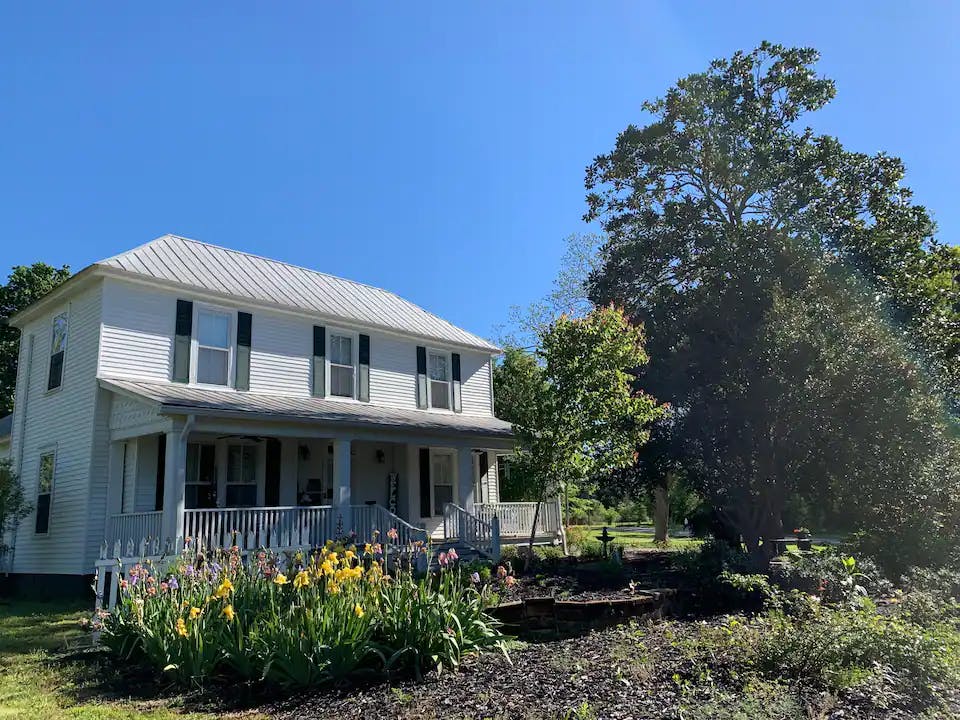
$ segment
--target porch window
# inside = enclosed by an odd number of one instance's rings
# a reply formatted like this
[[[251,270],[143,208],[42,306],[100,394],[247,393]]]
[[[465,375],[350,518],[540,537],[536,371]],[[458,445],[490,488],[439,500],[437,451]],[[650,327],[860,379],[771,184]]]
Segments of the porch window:
[[[442,516],[446,504],[453,502],[453,470],[452,455],[445,453],[432,455],[431,466],[431,477],[433,488],[434,516]]]
[[[330,333],[330,395],[354,398],[354,360],[353,337],[349,335]]]
[[[428,373],[430,388],[430,407],[448,409],[450,408],[450,386],[449,363],[448,355],[431,351],[428,355]]]
[[[230,315],[200,309],[198,313],[197,350],[197,383],[225,386],[229,384],[230,342]]]
[[[48,534],[55,472],[55,452],[49,452],[41,455],[39,461],[35,532],[39,534]]]
[[[185,488],[185,508],[190,509],[216,508],[217,492],[215,450],[215,444],[188,443],[187,448]]]
[[[51,348],[50,353],[47,391],[52,390],[60,387],[62,382],[64,359],[67,341],[68,318],[66,313],[60,313],[53,318],[52,325]]]
[[[226,503],[228,507],[252,507],[257,505],[257,484],[256,471],[257,459],[256,446],[250,445],[229,445],[228,452],[227,483]]]

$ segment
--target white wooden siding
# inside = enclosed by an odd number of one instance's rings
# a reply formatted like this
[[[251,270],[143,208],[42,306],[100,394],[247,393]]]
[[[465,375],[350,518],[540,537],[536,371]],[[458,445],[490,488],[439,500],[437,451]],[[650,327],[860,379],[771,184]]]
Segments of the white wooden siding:
[[[26,424],[21,428],[22,407],[18,403],[12,436],[13,458],[23,458],[19,471],[25,493],[32,504],[36,499],[40,455],[49,449],[56,448],[56,466],[49,527],[47,535],[35,535],[35,513],[24,519],[17,534],[13,571],[42,574],[81,574],[90,572],[94,558],[88,545],[81,553],[76,549],[88,535],[89,526],[97,521],[91,516],[91,505],[101,501],[92,495],[90,477],[94,436],[98,429],[98,388],[96,378],[101,299],[101,287],[97,285],[82,292],[27,325],[22,332],[22,349],[18,375],[18,397],[22,397],[29,382]],[[52,316],[68,308],[68,335],[61,388],[50,392],[46,391]],[[31,336],[35,337],[33,363],[28,377],[26,355]]]
[[[103,341],[100,354],[99,373],[102,377],[127,378],[165,382],[170,380],[176,303],[177,298],[192,299],[191,293],[152,288],[143,284],[109,278],[104,281]],[[306,397],[311,393],[312,338],[315,321],[288,313],[252,310],[240,301],[229,305],[235,309],[249,311],[253,314],[250,378],[250,392]],[[387,333],[371,332],[370,401],[374,404],[405,409],[416,409],[416,346],[424,342]],[[484,352],[448,348],[461,353],[462,402],[464,415],[491,416],[490,356]],[[129,410],[124,404],[117,412]]]
[[[156,381],[169,381],[171,377],[172,352],[175,327],[176,295],[166,291],[152,289],[146,285],[106,279],[103,285],[103,324],[98,375],[109,377],[132,377]]]
[[[486,354],[463,352],[461,358],[462,409],[465,415],[489,416],[493,414],[492,409],[490,391],[490,356]]]
[[[159,419],[155,407],[121,395],[114,395],[112,400],[109,418],[109,430],[127,429],[150,424]]]
[[[138,438],[139,447],[138,452],[137,475],[135,487],[133,512],[147,512],[155,510],[155,502],[159,439],[159,435],[146,435]]]

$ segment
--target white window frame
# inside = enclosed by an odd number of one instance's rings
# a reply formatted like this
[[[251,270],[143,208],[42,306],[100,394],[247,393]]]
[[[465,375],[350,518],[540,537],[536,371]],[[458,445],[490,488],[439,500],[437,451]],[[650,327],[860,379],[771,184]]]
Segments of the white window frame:
[[[193,330],[191,339],[190,384],[196,385],[207,388],[235,388],[236,327],[237,319],[237,311],[230,308],[199,303],[195,302],[193,309]],[[199,342],[199,318],[202,313],[226,316],[228,321],[227,326],[227,346],[226,351],[228,356],[227,371],[227,381],[225,385],[198,382],[197,378],[199,353],[201,346]],[[216,348],[212,346],[203,346],[211,349],[223,351],[223,348]]]
[[[56,445],[42,447],[38,454],[36,474],[37,482],[35,496],[35,513],[39,511],[39,498],[41,494],[49,494],[50,500],[48,505],[47,524],[46,532],[36,532],[36,514],[34,517],[34,535],[38,537],[50,537],[53,524],[55,492],[56,494],[57,459],[58,453]],[[53,470],[51,480],[50,493],[40,493],[40,474],[42,466],[42,459],[49,455],[53,455]]]
[[[356,401],[358,385],[359,361],[359,333],[344,329],[327,326],[326,333],[325,363],[326,367],[326,399],[345,401]],[[347,367],[343,365],[332,363],[332,346],[334,335],[351,338],[351,358],[353,367],[352,380],[352,392],[350,396],[334,395],[332,391],[332,367]]]
[[[266,452],[262,450],[259,443],[243,441],[230,441],[225,444],[225,468],[223,482],[223,507],[258,507],[262,505],[263,487],[262,478]],[[231,482],[230,475],[230,452],[233,447],[240,447],[242,454],[247,447],[253,450],[253,482]],[[252,506],[228,506],[228,490],[230,486],[255,487],[255,498]]]
[[[430,449],[430,505],[432,513],[430,517],[433,518],[443,517],[443,508],[435,508],[435,502],[436,498],[435,494],[436,478],[434,471],[434,459],[439,456],[443,456],[448,457],[450,473],[451,503],[456,503],[458,496],[458,487],[456,473],[456,456],[454,451],[449,449]]]
[[[45,393],[50,394],[57,392],[62,388],[65,376],[66,358],[67,353],[70,343],[70,315],[68,306],[61,311],[56,313],[51,317],[50,326],[50,343],[49,350],[47,354],[47,369],[43,381],[45,389]],[[49,375],[54,353],[53,346],[55,322],[61,316],[65,317],[66,325],[66,329],[63,353],[63,358],[61,362],[60,382],[56,387],[52,388],[45,387],[49,384]]]
[[[427,408],[438,411],[452,412],[453,402],[452,391],[453,387],[452,372],[452,353],[448,351],[435,348],[428,347],[426,351],[427,357],[426,377],[427,385]],[[446,381],[447,387],[447,407],[434,406],[433,402],[432,385],[433,381],[430,376],[430,359],[431,355],[441,356],[445,358],[448,377]]]

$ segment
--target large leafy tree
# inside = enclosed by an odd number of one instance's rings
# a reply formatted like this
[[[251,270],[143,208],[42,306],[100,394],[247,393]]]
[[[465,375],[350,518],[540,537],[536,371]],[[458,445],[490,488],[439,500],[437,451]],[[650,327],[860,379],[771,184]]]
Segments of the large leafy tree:
[[[849,152],[834,138],[816,134],[801,123],[805,114],[822,108],[836,93],[833,82],[815,73],[816,51],[765,44],[755,50],[713,62],[708,70],[680,80],[663,98],[644,104],[652,120],[644,127],[628,126],[610,153],[598,157],[587,170],[588,220],[598,220],[608,235],[601,268],[590,277],[590,298],[599,303],[617,301],[646,326],[652,360],[642,380],[646,390],[675,405],[674,441],[666,445],[758,555],[770,552],[761,540],[782,534],[782,510],[790,495],[799,492],[836,501],[868,487],[879,472],[892,483],[925,477],[947,442],[937,392],[957,403],[960,332],[956,252],[934,240],[934,225],[903,184],[904,167],[896,157]],[[897,506],[895,487],[872,497],[873,516]],[[907,484],[900,491],[902,498],[920,497],[926,489]]]
[[[633,461],[635,450],[648,436],[647,424],[661,412],[652,396],[634,389],[634,371],[647,362],[642,328],[631,324],[621,310],[603,306],[578,319],[563,315],[540,332],[538,345],[533,355],[509,349],[495,377],[498,414],[513,423],[517,439],[513,469],[527,479],[532,495],[539,500],[571,484],[626,466]]]
[[[14,266],[5,285],[0,286],[0,416],[11,412],[13,407],[19,347],[19,331],[9,326],[3,321],[30,305],[69,278],[71,274],[68,266],[58,268],[39,262],[29,266]]]

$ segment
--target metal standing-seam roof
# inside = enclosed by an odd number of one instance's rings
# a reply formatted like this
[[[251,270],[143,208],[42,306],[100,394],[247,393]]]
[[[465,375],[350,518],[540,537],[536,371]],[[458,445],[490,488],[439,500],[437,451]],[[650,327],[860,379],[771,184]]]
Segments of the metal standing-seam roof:
[[[304,421],[360,427],[374,426],[455,435],[467,435],[491,438],[508,439],[513,436],[511,424],[493,417],[401,409],[368,404],[309,397],[301,397],[200,388],[174,383],[159,383],[117,378],[99,378],[101,386],[111,391],[124,393],[144,401],[157,404],[161,412],[175,414],[202,414],[257,419]]]
[[[219,294],[244,298],[317,314],[333,319],[342,318],[369,326],[393,330],[497,353],[499,348],[474,334],[462,329],[389,291],[278,261],[173,235],[165,235],[146,244],[99,262],[94,265],[157,280],[178,284]]]

